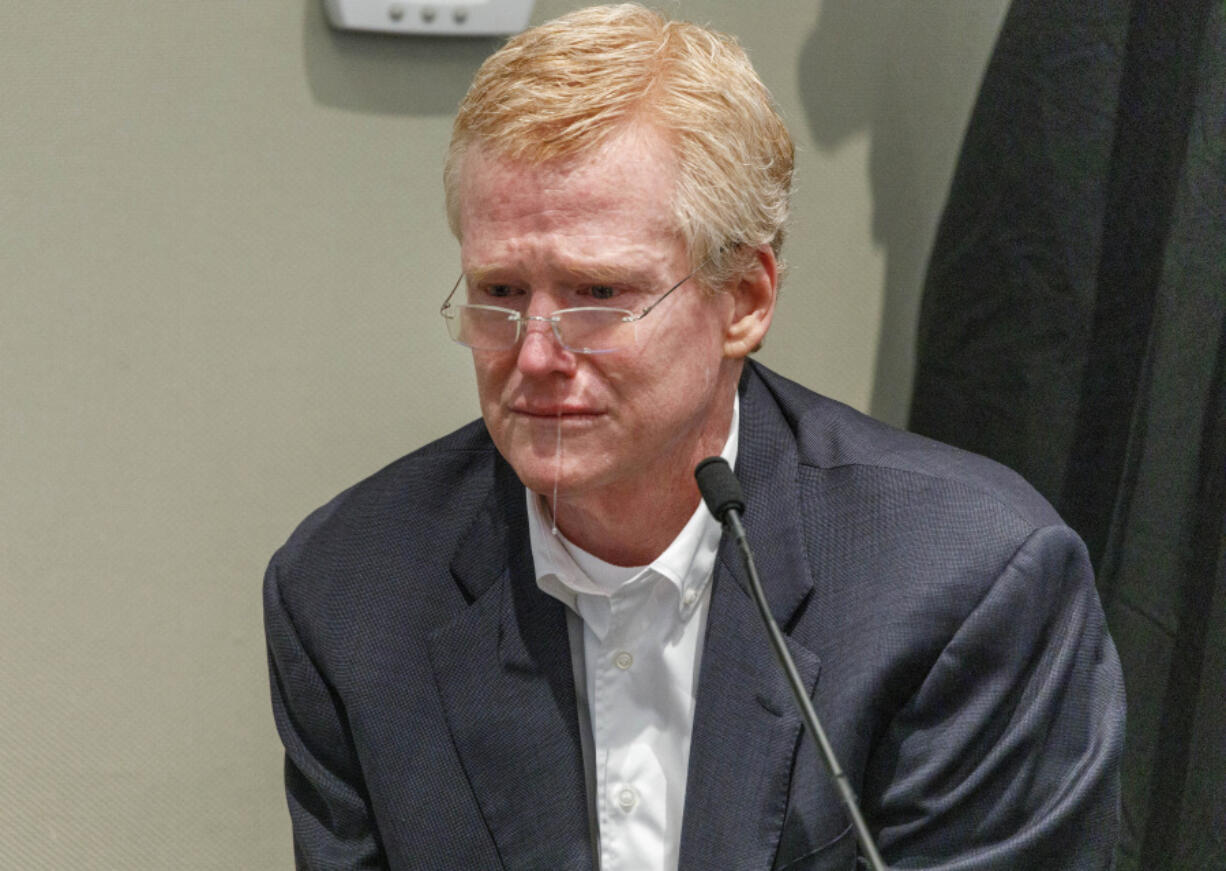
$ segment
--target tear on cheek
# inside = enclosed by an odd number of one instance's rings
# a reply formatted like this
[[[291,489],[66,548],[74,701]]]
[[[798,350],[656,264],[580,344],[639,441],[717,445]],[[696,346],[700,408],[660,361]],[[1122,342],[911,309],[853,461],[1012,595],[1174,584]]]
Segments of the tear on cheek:
[[[558,526],[557,519],[560,508],[558,500],[558,490],[562,461],[562,414],[560,410],[557,416],[556,427],[556,438],[554,472],[554,480],[552,506],[552,532],[553,536],[558,536]]]

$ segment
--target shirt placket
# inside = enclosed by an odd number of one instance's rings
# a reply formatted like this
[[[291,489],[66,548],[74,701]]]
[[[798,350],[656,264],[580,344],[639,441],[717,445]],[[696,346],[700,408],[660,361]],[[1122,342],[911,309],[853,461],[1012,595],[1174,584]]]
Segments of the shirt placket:
[[[650,596],[652,582],[644,579],[627,585],[610,597],[610,625],[599,647],[599,663],[594,684],[593,722],[596,734],[596,745],[603,764],[597,767],[601,834],[602,871],[656,867],[659,862],[657,836],[648,831],[658,827],[652,816],[651,774],[655,750],[642,741],[640,720],[626,714],[642,707],[636,700],[635,683],[641,680],[654,643],[655,623],[643,624],[643,606]],[[641,711],[644,718],[651,716],[649,711]]]

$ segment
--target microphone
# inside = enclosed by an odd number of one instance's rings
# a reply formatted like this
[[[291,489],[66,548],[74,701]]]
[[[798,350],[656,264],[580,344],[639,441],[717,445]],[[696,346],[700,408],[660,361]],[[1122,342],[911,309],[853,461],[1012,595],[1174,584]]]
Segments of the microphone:
[[[745,506],[743,493],[738,480],[725,460],[718,456],[710,456],[699,462],[695,469],[695,477],[704,501],[716,519],[723,524],[729,510],[735,510],[738,514],[743,511]]]
[[[849,815],[863,854],[873,871],[882,871],[886,869],[859,808],[855,794],[811,703],[780,630],[770,611],[740,518],[745,506],[744,496],[738,480],[723,457],[713,456],[699,461],[694,474],[704,501],[711,512],[732,535],[741,552],[750,583],[750,591],[766,628],[773,651],[785,673],[807,729],[817,742],[823,760]]]

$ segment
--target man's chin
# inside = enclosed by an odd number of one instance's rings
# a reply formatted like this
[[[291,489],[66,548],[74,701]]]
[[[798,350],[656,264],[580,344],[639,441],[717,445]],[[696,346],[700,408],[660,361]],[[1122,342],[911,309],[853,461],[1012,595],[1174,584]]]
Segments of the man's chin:
[[[556,489],[560,496],[567,495],[576,490],[579,483],[573,475],[569,475],[564,471],[559,474],[552,469],[544,470],[537,468],[520,468],[512,464],[519,479],[527,489],[551,499]]]
[[[515,428],[505,432],[506,439],[495,439],[496,447],[514,470],[523,484],[531,490],[551,496],[557,483],[559,490],[583,486],[599,476],[603,458],[600,451],[592,452],[590,444],[584,444],[586,433],[568,432],[564,426],[560,440],[556,422],[548,427]]]
[[[560,468],[554,457],[535,457],[523,459],[512,456],[508,460],[520,481],[530,490],[549,498],[553,497],[555,489],[560,497],[569,497],[590,489],[596,484],[598,476],[592,466],[571,465],[564,461]]]

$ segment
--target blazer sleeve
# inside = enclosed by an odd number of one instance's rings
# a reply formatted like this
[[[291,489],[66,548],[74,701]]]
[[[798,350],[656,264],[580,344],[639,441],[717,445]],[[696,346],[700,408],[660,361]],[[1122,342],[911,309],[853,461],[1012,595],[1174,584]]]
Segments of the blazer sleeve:
[[[1031,533],[946,644],[917,690],[894,718],[866,773],[865,795],[873,797],[880,849],[890,867],[937,869],[1089,869],[1110,867],[1119,824],[1118,764],[1124,738],[1124,690],[1118,657],[1107,632],[1084,545],[1068,527],[1050,526]]]
[[[296,867],[313,871],[387,868],[386,862],[341,702],[304,646],[283,598],[276,556],[264,576],[264,612],[273,710],[276,726],[285,748],[285,786],[292,824]]]

